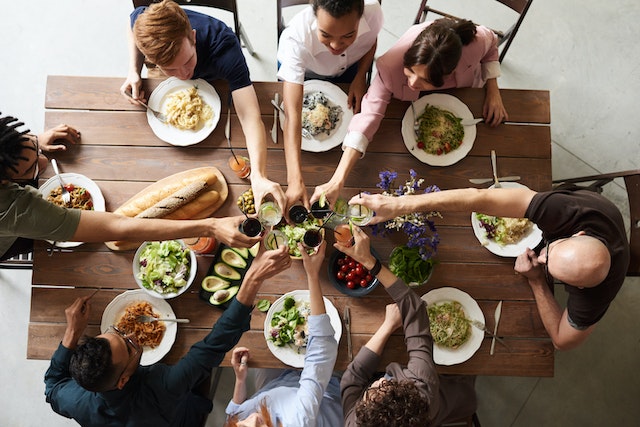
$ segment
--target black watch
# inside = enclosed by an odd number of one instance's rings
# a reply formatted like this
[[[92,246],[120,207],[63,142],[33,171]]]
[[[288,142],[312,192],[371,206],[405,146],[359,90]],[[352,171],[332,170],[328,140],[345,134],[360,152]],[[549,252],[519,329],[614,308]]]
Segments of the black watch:
[[[378,275],[382,267],[381,263],[377,258],[376,261],[374,265],[370,271],[369,271],[372,276],[374,276],[374,277]]]

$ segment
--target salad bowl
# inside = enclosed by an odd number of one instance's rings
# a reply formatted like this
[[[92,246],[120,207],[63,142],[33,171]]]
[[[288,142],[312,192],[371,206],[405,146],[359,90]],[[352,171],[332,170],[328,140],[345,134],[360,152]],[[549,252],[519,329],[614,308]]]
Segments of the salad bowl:
[[[182,240],[144,242],[135,253],[133,261],[133,275],[139,287],[154,297],[165,299],[175,298],[185,292],[193,284],[197,271],[197,262],[195,253],[187,247]]]

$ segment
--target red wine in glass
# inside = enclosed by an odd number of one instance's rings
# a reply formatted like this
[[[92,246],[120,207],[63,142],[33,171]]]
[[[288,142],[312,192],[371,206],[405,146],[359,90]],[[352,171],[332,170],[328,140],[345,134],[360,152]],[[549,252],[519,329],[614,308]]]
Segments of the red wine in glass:
[[[316,248],[321,244],[323,240],[322,235],[319,229],[309,229],[304,233],[302,244],[308,248]]]
[[[241,224],[239,228],[240,232],[250,237],[254,237],[259,235],[262,231],[262,224],[258,219],[254,218],[246,218]]]

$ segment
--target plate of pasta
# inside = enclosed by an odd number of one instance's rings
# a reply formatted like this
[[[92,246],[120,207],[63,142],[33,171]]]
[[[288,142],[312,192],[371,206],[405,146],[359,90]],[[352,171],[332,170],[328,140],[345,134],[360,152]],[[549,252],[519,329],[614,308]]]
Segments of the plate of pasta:
[[[461,101],[452,95],[436,93],[423,96],[412,104],[420,126],[418,132],[422,135],[419,141],[414,131],[414,117],[411,105],[407,110],[402,121],[402,132],[403,140],[410,153],[424,163],[434,166],[448,166],[454,164],[464,158],[470,151],[476,138],[476,126],[462,126],[461,120],[474,118],[468,107]]]
[[[69,207],[77,209],[88,210],[105,211],[105,200],[97,184],[92,180],[82,174],[74,173],[61,173],[60,176],[71,196],[71,201],[69,205],[65,205],[62,200],[59,180],[54,176],[50,178],[38,188],[44,199],[48,200],[57,205]],[[84,243],[82,242],[55,242],[56,247],[67,248],[76,247]]]
[[[151,108],[164,114],[167,118],[167,122],[163,123],[153,115],[151,111],[147,110],[148,123],[157,137],[170,144],[177,146],[187,146],[199,143],[207,137],[215,128],[220,118],[221,106],[220,98],[215,89],[209,83],[202,79],[190,80],[182,80],[172,77],[158,85],[149,98],[148,104]]]
[[[506,257],[516,257],[523,253],[527,248],[534,248],[539,244],[542,239],[542,232],[536,225],[527,219],[523,218],[511,218],[486,215],[482,213],[471,212],[471,222],[474,234],[480,243],[489,251],[499,256]],[[528,188],[525,186],[515,182],[501,182],[502,188]]]
[[[156,322],[142,323],[133,321],[137,315],[147,314],[162,319],[176,319],[175,315],[171,307],[165,300],[153,297],[141,289],[137,290],[130,290],[118,295],[108,304],[103,313],[101,323],[101,332],[106,333],[111,325],[115,325],[119,329],[126,333],[134,333],[143,350],[140,364],[144,366],[150,365],[159,361],[169,352],[175,341],[177,330],[177,324],[173,322]]]
[[[309,80],[304,82],[302,116],[303,127],[309,133],[310,137],[302,137],[301,150],[312,152],[322,152],[327,151],[341,144],[346,135],[349,123],[354,114],[348,107],[348,100],[347,95],[341,88],[330,82],[318,80]],[[280,126],[284,131],[284,114],[280,111]],[[280,104],[284,109],[284,103]]]
[[[472,326],[472,321],[478,321],[484,324],[485,320],[483,313],[476,301],[468,294],[460,289],[449,287],[442,287],[430,291],[421,297],[427,304],[427,311],[429,316],[431,333],[434,339],[434,363],[441,365],[452,365],[461,363],[472,357],[479,348],[484,338],[484,332],[476,327]]]

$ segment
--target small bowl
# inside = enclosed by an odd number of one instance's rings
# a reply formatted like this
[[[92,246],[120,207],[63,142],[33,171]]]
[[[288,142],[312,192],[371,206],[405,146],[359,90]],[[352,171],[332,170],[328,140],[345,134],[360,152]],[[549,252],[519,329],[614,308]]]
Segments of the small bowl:
[[[360,297],[368,294],[373,291],[380,282],[375,276],[365,288],[358,285],[353,289],[348,288],[346,285],[346,280],[340,280],[335,277],[340,267],[338,264],[338,260],[346,257],[347,255],[337,250],[334,250],[329,259],[328,264],[328,272],[329,278],[334,287],[344,294],[353,297]],[[373,249],[370,250],[372,254],[376,255]]]
[[[143,286],[142,281],[137,277],[140,272],[140,262],[139,262],[141,254],[144,249],[150,242],[143,242],[135,253],[133,260],[133,272],[134,278],[139,287],[150,295],[163,299],[169,299],[174,298],[184,293],[194,282],[197,272],[197,265],[196,254],[191,249],[189,252],[189,274],[186,285],[179,289],[178,292],[164,293],[160,293],[154,290],[148,289]],[[186,244],[181,240],[177,240],[183,248],[187,248]]]

